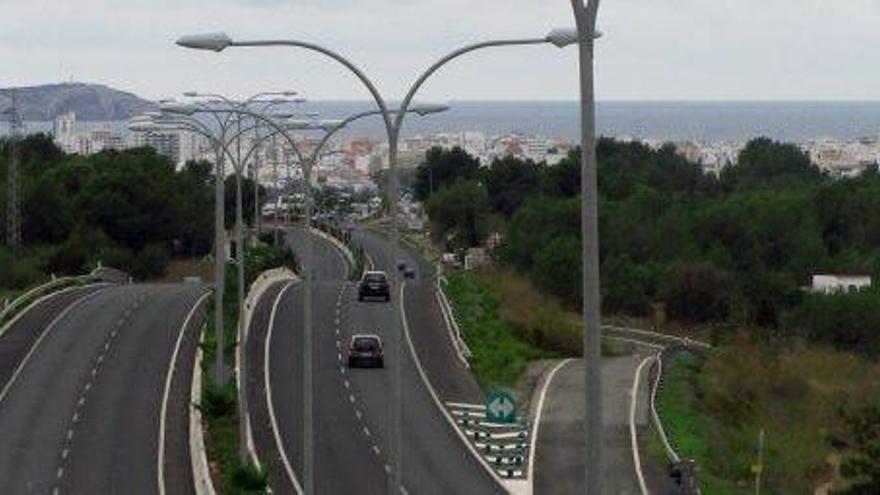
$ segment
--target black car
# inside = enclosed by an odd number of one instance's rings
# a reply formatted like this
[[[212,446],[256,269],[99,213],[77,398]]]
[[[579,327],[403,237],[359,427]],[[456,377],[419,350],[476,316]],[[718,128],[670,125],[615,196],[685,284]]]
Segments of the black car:
[[[409,262],[400,260],[397,265],[398,271],[402,273],[405,279],[415,279],[416,273],[414,266]]]
[[[351,339],[348,346],[347,362],[349,368],[360,367],[364,366],[371,367],[384,368],[384,359],[383,346],[380,337],[373,335],[354,335]]]
[[[379,298],[384,299],[387,303],[391,297],[390,286],[386,273],[378,271],[367,271],[364,274],[358,286],[358,301],[363,301],[368,298]]]

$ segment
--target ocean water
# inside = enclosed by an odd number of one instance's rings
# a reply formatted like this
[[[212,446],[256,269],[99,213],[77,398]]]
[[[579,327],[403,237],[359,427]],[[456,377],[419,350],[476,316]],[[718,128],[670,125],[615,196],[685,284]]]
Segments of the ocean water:
[[[866,137],[880,138],[880,101],[860,102],[599,102],[597,106],[597,122],[600,135],[676,141],[697,140],[714,142],[725,141],[742,141],[761,135],[784,141],[801,142],[819,138],[850,140]],[[413,115],[407,118],[404,135],[466,132],[475,130],[492,136],[516,132],[577,140],[579,131],[579,105],[573,101],[545,102],[502,102],[452,101],[448,112],[425,117]],[[324,118],[339,118],[374,107],[367,102],[323,101],[304,103],[297,110],[319,113]],[[349,136],[384,137],[384,129],[379,118],[375,118],[354,125],[345,133]],[[28,122],[27,129],[31,132],[51,130],[51,122]],[[95,123],[80,122],[82,130],[94,127]],[[125,123],[113,123],[116,129],[125,130]],[[5,126],[0,126],[0,133],[6,131]]]

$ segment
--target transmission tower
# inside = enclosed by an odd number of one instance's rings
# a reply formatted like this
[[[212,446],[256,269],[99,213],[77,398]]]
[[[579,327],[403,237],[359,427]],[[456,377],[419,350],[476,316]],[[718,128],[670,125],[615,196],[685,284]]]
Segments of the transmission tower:
[[[18,109],[17,92],[13,89],[11,94],[12,104],[8,111],[10,132],[9,145],[10,158],[8,168],[8,192],[6,238],[6,243],[13,251],[17,251],[21,244],[21,191],[18,141],[21,135],[23,127],[23,121]]]

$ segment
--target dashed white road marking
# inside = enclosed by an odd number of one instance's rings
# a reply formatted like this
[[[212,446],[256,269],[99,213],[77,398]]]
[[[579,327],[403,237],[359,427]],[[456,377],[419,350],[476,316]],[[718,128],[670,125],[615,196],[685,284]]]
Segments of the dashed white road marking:
[[[379,455],[380,454],[380,450],[378,446],[374,445],[373,444],[372,449],[375,455]]]
[[[350,394],[349,397],[349,399],[350,403],[354,404],[356,400],[354,396],[355,395]]]
[[[363,426],[363,431],[364,433],[367,437],[371,437],[372,436],[370,430],[365,426]]]
[[[348,380],[344,380],[344,382],[343,383],[345,388],[348,389],[350,388],[350,382]]]
[[[70,449],[66,448],[64,449],[63,449],[61,457],[62,457],[62,460],[66,460],[69,454],[69,450]]]
[[[74,432],[72,429],[68,429],[67,432],[66,438],[68,441],[72,440],[73,436],[74,436]]]
[[[361,420],[362,418],[362,414],[360,410],[355,410],[355,414],[358,420]]]
[[[62,478],[64,473],[64,469],[63,467],[59,467],[57,470],[56,475],[57,479],[61,479]]]

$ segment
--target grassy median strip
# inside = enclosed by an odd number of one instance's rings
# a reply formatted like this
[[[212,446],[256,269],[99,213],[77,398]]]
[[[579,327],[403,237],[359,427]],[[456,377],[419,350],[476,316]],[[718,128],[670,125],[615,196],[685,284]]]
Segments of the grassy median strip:
[[[216,331],[213,318],[214,302],[213,297],[207,307],[207,323],[202,348],[204,354],[203,367],[204,387],[199,407],[202,413],[206,431],[206,448],[215,488],[222,494],[240,494],[267,493],[268,479],[264,470],[247,460],[240,459],[240,451],[238,397],[237,383],[231,368],[235,360],[238,342],[237,325],[239,314],[237,295],[237,273],[235,264],[229,263],[226,268],[226,280],[224,296],[224,361],[227,365],[226,382],[219,385],[214,379],[216,348]],[[245,286],[249,287],[263,271],[281,266],[295,267],[297,262],[290,250],[263,243],[246,250]]]
[[[202,413],[206,431],[206,448],[215,488],[222,494],[261,493],[266,492],[267,482],[265,474],[249,462],[243,461],[239,455],[239,420],[237,398],[237,388],[234,374],[228,370],[235,361],[235,353],[237,342],[236,324],[238,319],[237,277],[234,265],[229,264],[226,271],[226,283],[224,297],[224,361],[227,365],[227,380],[222,385],[215,382],[216,330],[213,318],[215,300],[212,298],[207,306],[207,322],[203,347],[204,356],[203,367],[204,387],[199,407]]]

